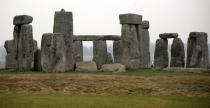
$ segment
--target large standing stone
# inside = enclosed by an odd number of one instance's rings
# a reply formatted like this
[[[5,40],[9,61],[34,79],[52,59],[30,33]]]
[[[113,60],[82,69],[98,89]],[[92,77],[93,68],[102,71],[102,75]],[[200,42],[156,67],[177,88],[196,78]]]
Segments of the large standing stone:
[[[95,62],[86,61],[84,62],[77,62],[76,65],[76,71],[79,72],[97,72],[97,67]]]
[[[180,38],[174,38],[171,48],[171,58],[170,67],[184,67],[185,63],[185,55],[184,44]]]
[[[137,37],[137,32],[136,25],[123,24],[122,27],[122,35],[121,39],[122,43],[122,50],[121,63],[125,65],[126,65],[127,68],[133,68],[128,66],[131,66],[129,65],[131,61],[131,60],[135,59],[139,59],[139,47],[138,47],[139,45]]]
[[[8,69],[16,69],[17,67],[17,50],[15,46],[14,40],[9,40],[5,41],[4,47],[5,47],[7,53],[6,58],[6,63],[5,68]]]
[[[53,33],[55,34],[49,33],[45,34],[44,33],[42,37],[41,48],[41,60],[42,70],[48,72],[65,72],[66,70],[65,65],[66,67],[65,47],[66,49],[65,45],[64,38],[63,34],[59,33]]]
[[[13,24],[15,25],[19,25],[28,24],[32,22],[33,20],[34,19],[30,16],[26,15],[17,15],[19,16],[15,16],[13,20]]]
[[[21,25],[20,31],[18,35],[18,46],[17,44],[18,48],[17,56],[18,64],[18,70],[23,71],[33,70],[34,68],[34,46],[32,26],[27,24],[25,25]]]
[[[102,40],[97,40],[99,41],[93,41],[93,61],[96,62],[97,68],[100,69],[103,64],[106,64],[107,56],[107,48],[106,41]]]
[[[74,41],[74,52],[73,50],[75,62],[82,62],[83,60],[83,46],[82,41]]]
[[[140,60],[139,64],[140,68],[149,68],[150,66],[150,57],[149,46],[150,42],[149,44],[150,41],[149,34],[148,28],[149,30],[149,21],[144,21],[143,20],[142,25],[138,25],[138,36],[139,46]]]
[[[189,38],[188,37],[187,52],[187,67],[200,68],[207,68],[209,63],[209,59],[208,44],[207,33],[201,32],[191,32]]]
[[[65,12],[63,9],[59,12],[55,12],[54,21],[54,28],[53,32],[56,33],[62,33],[64,34],[64,38],[66,49],[66,70],[69,71],[73,70],[74,69],[74,65],[75,61],[74,63],[73,52],[73,19],[72,12]]]
[[[155,68],[166,68],[168,65],[169,60],[168,53],[168,40],[166,39],[158,39],[156,42],[155,52],[154,57],[154,64]]]
[[[121,62],[122,48],[122,44],[121,40],[117,41],[114,41],[113,44],[113,50],[114,62],[116,63],[120,63]]]

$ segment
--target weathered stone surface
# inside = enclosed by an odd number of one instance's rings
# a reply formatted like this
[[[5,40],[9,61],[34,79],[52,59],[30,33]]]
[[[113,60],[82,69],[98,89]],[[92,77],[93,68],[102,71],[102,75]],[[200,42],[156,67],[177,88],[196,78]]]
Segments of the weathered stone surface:
[[[107,57],[106,64],[113,64],[113,58],[111,53],[109,52],[107,52]]]
[[[119,15],[120,23],[121,24],[141,24],[142,22],[142,16],[140,15],[128,13],[129,14],[121,14]]]
[[[114,41],[113,44],[113,50],[114,62],[116,63],[120,63],[121,61],[122,49],[122,45],[121,40],[117,41]]]
[[[95,62],[86,61],[84,62],[80,62],[76,63],[76,71],[81,72],[97,72],[97,67]]]
[[[120,40],[121,40],[121,37],[118,35],[74,35],[73,40],[76,41],[89,41],[104,40],[117,40],[115,41]]]
[[[101,68],[103,72],[125,72],[126,71],[126,67],[124,65],[117,63],[115,64],[106,64],[102,65],[102,68]]]
[[[18,35],[18,46],[17,44],[18,48],[17,58],[18,64],[18,70],[23,71],[33,70],[34,68],[34,46],[32,26],[25,24],[27,25],[22,25],[20,29],[20,31]]]
[[[150,25],[149,26],[149,21],[142,21],[142,28],[145,29],[149,29]]]
[[[106,64],[107,56],[107,48],[106,41],[102,40],[97,40],[99,41],[93,41],[93,60],[96,64],[98,69],[100,69],[103,64]]]
[[[74,68],[75,60],[74,62],[73,53],[73,19],[72,12],[65,12],[65,10],[63,9],[59,12],[55,12],[54,21],[54,28],[53,33],[62,33],[64,34],[64,38],[66,49],[66,70],[68,71],[72,71]]]
[[[17,50],[15,46],[14,40],[9,40],[5,41],[4,47],[5,47],[7,53],[6,57],[6,61],[5,68],[8,69],[16,69],[17,67]]]
[[[41,47],[41,62],[42,70],[48,72],[65,72],[66,70],[66,57],[65,52],[66,50],[64,38],[63,34],[59,33],[45,33],[47,34],[43,34],[42,38]]]
[[[209,63],[209,57],[208,46],[207,33],[201,32],[191,32],[189,38],[188,37],[187,50],[187,67],[200,68],[207,68]]]
[[[74,41],[74,52],[73,50],[75,62],[82,62],[83,60],[83,46],[82,41]]]
[[[157,68],[164,68],[168,67],[169,58],[168,55],[168,40],[166,39],[158,39],[156,42],[155,52],[154,57],[154,67]]]
[[[159,37],[163,39],[172,38],[177,38],[178,37],[178,33],[161,33],[163,34],[159,34]]]
[[[136,25],[132,25],[124,24],[122,26],[122,31],[121,29],[122,35],[121,39],[122,43],[122,52],[121,61],[120,59],[121,64],[125,65],[128,68],[132,68],[127,66],[129,66],[129,61],[133,59],[140,59],[139,56],[140,52],[139,54],[139,45],[137,37],[137,32]]]
[[[132,59],[128,61],[127,66],[128,69],[139,69],[140,67],[140,63],[142,62],[138,59]]]
[[[140,55],[139,55],[140,57],[139,68],[149,68],[150,66],[150,54],[149,50],[150,42],[149,32],[147,28],[146,30],[143,26],[142,28],[143,25],[139,25],[137,26],[138,34],[137,32],[138,36],[139,51]],[[145,22],[148,24],[147,21],[143,21]],[[148,26],[150,25],[148,25],[146,25]]]
[[[15,16],[13,20],[13,24],[15,25],[19,25],[28,24],[32,22],[33,20],[34,19],[30,16],[26,15],[17,15],[19,16]]]
[[[174,38],[171,48],[171,58],[170,67],[184,67],[185,63],[185,55],[184,44],[180,38]]]
[[[34,55],[35,59],[34,57],[34,71],[41,71],[42,70],[41,63],[41,50],[40,49],[36,50],[36,51]]]

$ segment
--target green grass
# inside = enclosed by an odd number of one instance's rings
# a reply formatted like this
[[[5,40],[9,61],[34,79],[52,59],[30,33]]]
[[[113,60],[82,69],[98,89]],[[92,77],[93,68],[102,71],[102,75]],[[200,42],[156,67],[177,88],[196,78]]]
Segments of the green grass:
[[[31,93],[0,93],[0,108],[209,108],[210,106],[210,97],[196,97],[174,96],[124,96],[113,96],[95,95],[71,95],[56,93],[58,94],[51,94]]]

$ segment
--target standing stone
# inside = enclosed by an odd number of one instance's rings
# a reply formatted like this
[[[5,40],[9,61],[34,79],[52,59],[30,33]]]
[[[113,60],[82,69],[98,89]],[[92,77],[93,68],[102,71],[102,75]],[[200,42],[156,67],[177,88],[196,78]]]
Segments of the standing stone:
[[[27,24],[25,25],[21,25],[19,34],[18,35],[18,46],[17,44],[18,48],[17,56],[18,66],[18,70],[22,71],[26,71],[33,70],[34,68],[34,47],[32,26]]]
[[[169,60],[168,53],[168,40],[166,39],[158,39],[156,42],[155,52],[154,57],[154,67],[157,68],[166,68],[168,65]]]
[[[107,56],[106,64],[113,64],[113,58],[111,53],[109,52],[108,51]]]
[[[138,35],[139,45],[140,61],[140,68],[149,68],[150,66],[150,57],[149,46],[150,42],[149,33],[148,28],[149,30],[149,21],[144,21],[143,20],[142,25],[138,25]]]
[[[4,47],[5,47],[7,53],[6,58],[6,63],[5,68],[8,69],[16,69],[17,67],[17,50],[15,46],[14,40],[9,40],[5,41]]]
[[[100,69],[103,64],[106,64],[107,56],[107,48],[106,41],[104,40],[96,40],[98,41],[93,41],[93,61],[96,62],[97,68]]]
[[[129,67],[135,62],[131,62],[131,60],[136,59],[140,60],[139,59],[139,49],[138,45],[139,46],[137,38],[137,30],[135,25],[123,24],[122,27],[122,50],[121,63],[125,65],[126,65],[126,67],[130,69],[131,68],[133,67]],[[137,64],[139,63],[134,63]]]
[[[63,9],[59,12],[55,12],[54,21],[54,28],[53,33],[62,33],[64,34],[64,38],[66,49],[66,70],[69,71],[73,70],[74,69],[74,65],[73,50],[73,17],[72,12],[65,12],[65,10]]]
[[[207,33],[201,32],[191,32],[189,38],[188,37],[187,50],[187,67],[200,68],[207,68],[209,63],[209,59],[208,44]]]
[[[45,33],[47,34],[43,34],[42,38],[41,47],[41,62],[42,70],[48,72],[65,72],[66,70],[65,65],[66,67],[65,47],[66,49],[65,45],[64,38],[63,34],[59,33]]]
[[[34,71],[41,71],[42,70],[41,63],[41,50],[40,49],[36,50],[36,51],[34,55],[35,59],[34,57]]]
[[[117,41],[114,41],[113,44],[113,48],[114,62],[116,63],[120,63],[121,61],[122,48],[122,44],[121,40]]]
[[[185,63],[185,55],[184,44],[180,38],[174,38],[171,48],[171,58],[170,67],[184,67]]]
[[[75,62],[82,62],[83,60],[83,46],[82,41],[74,41],[74,52],[73,50]]]

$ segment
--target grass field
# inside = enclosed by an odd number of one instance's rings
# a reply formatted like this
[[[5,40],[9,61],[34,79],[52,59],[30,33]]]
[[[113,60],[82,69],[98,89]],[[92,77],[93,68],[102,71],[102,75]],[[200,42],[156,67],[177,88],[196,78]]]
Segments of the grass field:
[[[210,108],[210,73],[192,73],[174,72],[170,72],[158,70],[134,70],[123,73],[100,72],[90,73],[73,72],[63,73],[52,73],[30,72],[20,72],[5,70],[0,70],[0,108]]]

